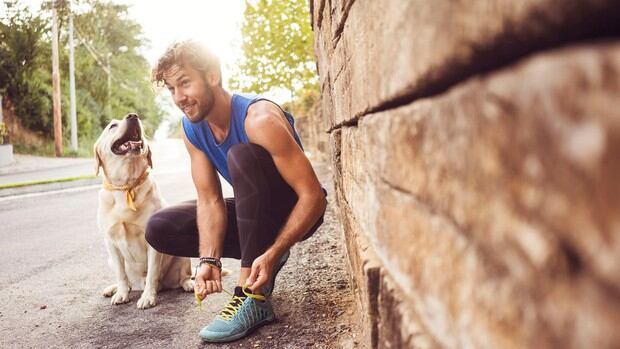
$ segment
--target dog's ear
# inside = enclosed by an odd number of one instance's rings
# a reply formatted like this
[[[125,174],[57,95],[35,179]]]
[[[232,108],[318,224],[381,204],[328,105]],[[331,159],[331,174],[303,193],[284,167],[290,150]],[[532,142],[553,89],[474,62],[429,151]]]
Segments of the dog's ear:
[[[152,153],[150,147],[148,147],[147,157],[148,165],[151,167],[149,168],[153,168],[152,157]]]
[[[95,170],[95,175],[98,176],[100,167],[102,167],[102,161],[98,151],[96,147],[94,148],[96,165]]]

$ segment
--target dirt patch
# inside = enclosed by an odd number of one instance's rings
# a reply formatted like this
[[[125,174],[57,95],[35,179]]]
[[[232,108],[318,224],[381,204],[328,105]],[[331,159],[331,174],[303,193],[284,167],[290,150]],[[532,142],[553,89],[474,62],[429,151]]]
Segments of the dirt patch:
[[[57,257],[36,268],[36,272],[20,272],[19,265],[26,265],[40,255],[40,247],[34,252],[20,251],[21,255],[30,257],[4,268],[20,278],[6,276],[0,286],[4,295],[0,302],[0,348],[290,348],[363,348],[356,319],[354,297],[349,284],[344,239],[333,199],[331,173],[325,165],[316,164],[315,168],[325,188],[330,191],[328,198],[330,202],[323,224],[311,238],[293,247],[289,260],[278,276],[273,301],[277,321],[261,328],[244,339],[232,343],[215,345],[203,343],[198,335],[201,328],[210,322],[229,300],[229,296],[225,294],[210,295],[200,311],[196,306],[193,294],[176,289],[158,293],[158,306],[143,311],[135,307],[141,292],[130,292],[130,303],[114,306],[110,305],[110,299],[101,296],[101,290],[113,282],[114,277],[106,262],[107,256],[100,234],[94,232],[95,208],[88,205],[93,202],[94,192],[74,193],[47,199],[47,203],[40,203],[38,198],[27,199],[34,203],[20,202],[35,212],[57,206],[64,209],[56,212],[53,221],[71,221],[70,228],[58,223],[54,225],[43,219],[39,224],[50,227],[50,231],[68,230],[70,235],[54,235],[53,240],[38,241],[36,246],[48,246]],[[232,291],[238,277],[239,260],[225,259],[223,264],[235,273],[223,280],[225,287]],[[169,174],[175,181],[162,179],[160,183],[179,182],[179,174]],[[81,220],[68,217],[78,211],[82,212]],[[184,185],[191,186],[189,179]]]
[[[359,327],[354,296],[350,287],[347,269],[347,261],[344,238],[338,216],[329,168],[323,164],[315,164],[315,169],[321,181],[329,192],[328,198],[329,204],[322,226],[311,238],[294,246],[291,252],[291,257],[278,276],[275,292],[273,298],[274,309],[278,320],[273,324],[262,328],[245,339],[225,345],[210,345],[205,347],[224,348],[359,348],[364,346],[359,337]]]

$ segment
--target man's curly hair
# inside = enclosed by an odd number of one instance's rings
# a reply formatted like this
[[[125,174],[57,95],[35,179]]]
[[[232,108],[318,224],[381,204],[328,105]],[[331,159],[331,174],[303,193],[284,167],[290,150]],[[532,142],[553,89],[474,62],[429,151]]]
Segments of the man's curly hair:
[[[169,46],[153,68],[151,75],[151,79],[155,86],[159,88],[165,85],[163,74],[174,65],[181,67],[188,66],[203,73],[203,78],[208,73],[217,71],[220,77],[219,85],[222,86],[222,79],[220,62],[217,56],[204,46],[193,40],[178,41]]]

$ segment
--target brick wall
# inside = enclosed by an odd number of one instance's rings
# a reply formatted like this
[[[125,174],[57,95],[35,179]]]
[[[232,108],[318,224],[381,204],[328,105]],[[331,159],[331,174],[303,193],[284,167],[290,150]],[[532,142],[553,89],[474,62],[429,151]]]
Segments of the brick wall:
[[[352,280],[358,300],[369,348],[620,348],[620,161],[620,2],[609,0],[472,0],[313,0],[311,6],[321,89],[321,114],[329,125],[330,143],[337,196],[347,243]]]

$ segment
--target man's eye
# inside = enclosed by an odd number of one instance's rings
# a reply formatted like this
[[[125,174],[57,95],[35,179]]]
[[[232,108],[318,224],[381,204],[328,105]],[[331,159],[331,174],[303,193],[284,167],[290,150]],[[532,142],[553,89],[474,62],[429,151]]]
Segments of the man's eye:
[[[190,82],[189,80],[186,80],[182,81],[182,86],[189,86]]]

